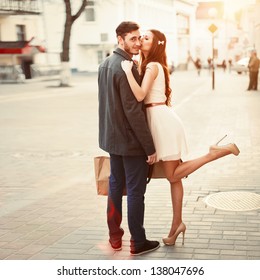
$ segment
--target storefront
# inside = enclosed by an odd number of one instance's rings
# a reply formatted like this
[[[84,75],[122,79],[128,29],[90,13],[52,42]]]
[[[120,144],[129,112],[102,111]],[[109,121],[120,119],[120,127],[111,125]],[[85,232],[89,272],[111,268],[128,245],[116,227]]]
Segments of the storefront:
[[[28,41],[0,41],[0,80],[13,80],[20,79],[23,74],[25,79],[31,79],[32,77],[31,69],[31,65],[35,63],[35,56],[40,53],[44,53],[45,51],[44,47],[40,46],[33,45],[31,44],[32,40]]]

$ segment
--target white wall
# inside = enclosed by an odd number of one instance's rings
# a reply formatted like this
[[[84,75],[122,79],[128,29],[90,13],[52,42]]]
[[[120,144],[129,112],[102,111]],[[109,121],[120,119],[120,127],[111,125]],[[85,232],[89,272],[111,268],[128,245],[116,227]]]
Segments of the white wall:
[[[17,41],[16,25],[25,25],[25,40],[28,41],[34,37],[39,43],[43,43],[44,39],[44,36],[42,22],[42,18],[37,15],[18,15],[14,16],[0,16],[1,37],[1,41]],[[0,64],[9,65],[18,64],[18,60],[17,60],[16,56],[6,55],[0,55]],[[40,53],[33,54],[33,59],[34,63],[40,63],[45,64],[46,62],[44,54]]]
[[[16,29],[16,25],[25,25],[26,35],[26,40],[30,40],[33,37],[39,37],[37,38],[42,39],[44,38],[41,23],[41,19],[39,16],[35,15],[19,15],[15,16],[0,16],[1,34],[1,40],[4,41],[15,41],[17,40]]]
[[[124,20],[130,20],[137,21],[143,30],[153,28],[158,29],[165,33],[167,37],[167,49],[169,60],[174,60],[176,65],[180,56],[178,48],[178,44],[176,28],[176,5],[181,9],[185,10],[192,17],[194,17],[194,6],[183,2],[193,3],[195,1],[151,0],[96,0],[96,22],[86,22],[84,12],[76,21],[73,25],[70,49],[70,67],[82,71],[96,71],[98,64],[98,52],[103,52],[104,57],[107,52],[111,53],[117,44],[115,30],[119,23]],[[42,22],[45,30],[46,46],[48,51],[46,58],[48,64],[56,64],[59,60],[59,54],[62,49],[62,44],[65,16],[65,11],[64,2],[60,0],[47,0],[43,1],[43,11]],[[76,0],[72,1],[74,13],[80,7],[81,0]],[[100,33],[107,33],[109,39],[105,42],[101,42]],[[192,45],[191,35],[189,35],[189,45]]]

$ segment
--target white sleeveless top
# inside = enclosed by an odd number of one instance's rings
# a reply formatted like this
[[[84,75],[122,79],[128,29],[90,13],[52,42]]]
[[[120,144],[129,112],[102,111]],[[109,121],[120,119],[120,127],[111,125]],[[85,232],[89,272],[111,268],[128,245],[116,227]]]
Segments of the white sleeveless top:
[[[151,62],[149,63],[148,63],[147,67],[154,65],[157,65],[158,67],[158,74],[149,93],[146,96],[144,100],[145,105],[146,104],[151,103],[159,103],[164,102],[166,101],[165,90],[165,80],[163,68],[160,63],[156,62]]]
[[[159,105],[146,108],[146,111],[148,123],[153,139],[156,151],[157,157],[157,161],[161,160],[166,161],[174,160],[178,160],[187,154],[188,149],[186,139],[184,128],[182,122],[172,108],[165,105]],[[148,64],[148,66],[156,64],[158,67],[158,74],[154,82],[150,91],[145,98],[144,101],[146,104],[151,103],[161,103],[166,101],[165,90],[165,80],[163,68],[160,63],[154,62]]]

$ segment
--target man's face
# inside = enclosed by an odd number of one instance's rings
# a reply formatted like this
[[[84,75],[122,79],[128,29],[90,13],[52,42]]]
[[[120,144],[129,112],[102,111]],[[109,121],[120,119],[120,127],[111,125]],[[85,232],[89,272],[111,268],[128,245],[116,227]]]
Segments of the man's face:
[[[135,30],[137,31],[132,31],[131,33],[127,33],[124,39],[120,36],[118,37],[120,47],[131,56],[139,54],[139,49],[140,51],[141,44],[140,40],[141,38],[139,30]]]

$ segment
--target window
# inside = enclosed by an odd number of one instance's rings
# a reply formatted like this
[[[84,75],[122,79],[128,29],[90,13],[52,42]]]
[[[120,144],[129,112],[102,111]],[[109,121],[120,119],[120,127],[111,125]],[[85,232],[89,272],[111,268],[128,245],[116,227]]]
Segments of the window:
[[[101,33],[100,36],[101,42],[105,42],[108,41],[108,33]]]
[[[189,24],[189,17],[183,14],[178,13],[177,16],[177,22],[178,30],[178,34],[188,34],[190,33],[189,26],[190,22]]]
[[[25,35],[25,25],[16,25],[16,29],[17,39],[19,41],[25,41],[26,36]]]
[[[98,51],[97,54],[98,60],[98,64],[100,64],[103,60],[103,51]]]
[[[85,12],[86,21],[88,22],[92,22],[95,21],[95,2],[93,1],[88,1]]]

